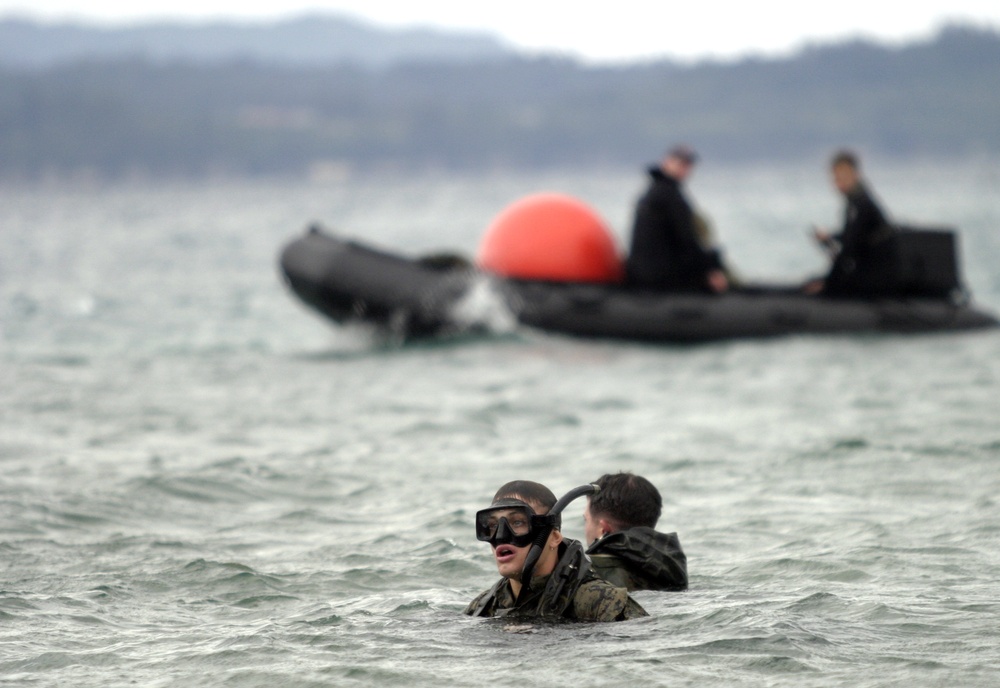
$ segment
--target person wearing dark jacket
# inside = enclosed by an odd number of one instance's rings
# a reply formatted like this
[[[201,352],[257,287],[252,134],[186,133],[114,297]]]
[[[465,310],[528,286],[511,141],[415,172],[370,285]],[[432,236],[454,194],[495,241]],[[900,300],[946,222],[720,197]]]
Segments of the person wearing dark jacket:
[[[626,588],[630,591],[639,590],[678,591],[688,588],[687,561],[676,533],[662,533],[654,530],[662,510],[662,499],[657,489],[646,478],[623,472],[616,474],[606,474],[595,482],[601,490],[590,497],[584,511],[585,538],[590,544],[587,550],[595,573],[614,585]]]
[[[718,251],[704,246],[698,237],[694,213],[682,190],[682,184],[690,174],[697,159],[695,152],[686,146],[678,146],[668,152],[658,167],[649,169],[651,181],[647,190],[637,203],[629,252],[626,262],[626,280],[631,287],[664,291],[706,291],[718,293],[726,291],[728,285]]]
[[[872,196],[862,178],[857,157],[849,151],[840,151],[832,158],[831,169],[834,185],[846,200],[843,228],[839,234],[834,235],[817,228],[814,233],[817,241],[826,248],[834,259],[826,278],[808,283],[806,291],[836,297],[873,297],[893,294],[896,290],[896,270],[897,246],[896,231]]]

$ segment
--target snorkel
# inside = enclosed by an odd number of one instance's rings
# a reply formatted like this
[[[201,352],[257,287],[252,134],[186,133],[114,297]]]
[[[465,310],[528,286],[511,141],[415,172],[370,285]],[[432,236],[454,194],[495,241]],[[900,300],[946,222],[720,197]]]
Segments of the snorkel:
[[[560,514],[568,504],[581,496],[595,494],[601,490],[597,484],[586,484],[573,489],[560,498],[546,514],[532,517],[532,524],[535,536],[521,572],[521,587],[516,603],[525,597],[530,588],[532,573],[542,553],[549,536],[554,528],[560,525],[561,521]]]

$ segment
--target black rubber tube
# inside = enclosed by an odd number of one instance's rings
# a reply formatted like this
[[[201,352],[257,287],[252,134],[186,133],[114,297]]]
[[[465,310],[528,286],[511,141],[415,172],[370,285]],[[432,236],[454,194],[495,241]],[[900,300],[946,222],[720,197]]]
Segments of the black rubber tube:
[[[544,548],[546,542],[554,527],[554,518],[551,523],[539,530],[525,560],[521,575],[521,590],[518,596],[518,600],[522,599],[530,589],[531,576]],[[554,517],[560,514],[568,504],[583,495],[593,495],[601,490],[596,484],[586,484],[571,490],[558,500],[545,516]]]

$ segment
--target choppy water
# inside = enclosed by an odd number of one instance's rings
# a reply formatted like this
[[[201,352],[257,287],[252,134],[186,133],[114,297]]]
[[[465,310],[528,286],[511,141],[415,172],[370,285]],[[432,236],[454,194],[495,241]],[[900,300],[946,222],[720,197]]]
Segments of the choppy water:
[[[480,231],[507,202],[542,188],[573,193],[597,206],[621,233],[643,180],[633,173],[368,180],[327,186],[274,183],[0,190],[0,684],[24,686],[105,685],[345,686],[616,685],[994,685],[1000,677],[1000,332],[916,337],[799,338],[678,348],[582,341],[524,332],[399,348],[319,321],[293,301],[276,276],[276,251],[312,219],[387,245],[417,252],[455,247],[472,254]],[[689,556],[692,590],[682,594],[638,593],[651,618],[620,624],[511,628],[459,615],[466,602],[496,578],[486,546],[473,539],[472,515],[506,479],[535,478],[559,493],[620,468],[645,474],[665,493],[664,529],[677,530]],[[797,279],[822,268],[803,231],[811,221],[834,221],[839,209],[817,168],[702,169],[692,187],[744,274]],[[967,167],[872,167],[875,188],[898,217],[961,226],[967,280],[981,305],[1000,308],[1000,166],[980,161]],[[579,503],[568,509],[566,534],[582,536]]]

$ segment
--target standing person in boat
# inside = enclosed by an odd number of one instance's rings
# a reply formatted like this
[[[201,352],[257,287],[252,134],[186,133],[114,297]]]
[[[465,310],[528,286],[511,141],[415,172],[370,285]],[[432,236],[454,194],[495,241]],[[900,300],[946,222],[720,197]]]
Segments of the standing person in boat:
[[[718,251],[704,246],[698,236],[695,215],[682,189],[682,184],[690,175],[697,160],[697,153],[687,146],[679,145],[669,150],[658,166],[649,169],[650,185],[637,204],[632,232],[629,256],[626,260],[626,276],[628,283],[634,287],[667,291],[707,291],[718,294],[729,288]]]
[[[589,497],[584,512],[585,539],[589,544],[587,551],[597,574],[614,585],[624,587],[630,591],[639,590],[678,591],[688,588],[687,561],[676,533],[662,533],[654,530],[662,511],[662,499],[658,490],[646,478],[625,472],[606,474],[593,483],[601,489]]]
[[[502,486],[495,495],[491,506],[478,512],[476,518],[477,538],[490,544],[501,579],[491,588],[476,597],[464,611],[470,616],[566,619],[580,621],[615,621],[647,616],[645,610],[632,599],[624,588],[617,588],[595,575],[579,542],[563,538],[559,513],[546,516],[557,502],[553,493],[543,485],[529,481],[513,481]],[[537,544],[541,544],[541,552],[533,566],[529,566],[529,552]]]
[[[843,297],[871,297],[894,294],[896,287],[896,274],[897,244],[896,231],[870,193],[861,175],[858,157],[850,151],[842,150],[834,154],[830,166],[833,184],[846,201],[843,227],[838,235],[817,227],[814,231],[815,238],[834,258],[826,278],[810,281],[806,286],[807,293]]]

